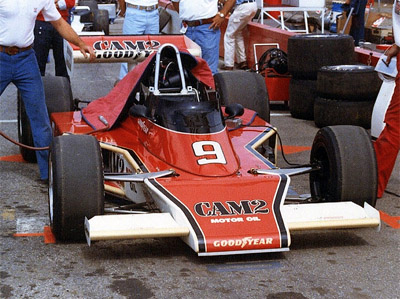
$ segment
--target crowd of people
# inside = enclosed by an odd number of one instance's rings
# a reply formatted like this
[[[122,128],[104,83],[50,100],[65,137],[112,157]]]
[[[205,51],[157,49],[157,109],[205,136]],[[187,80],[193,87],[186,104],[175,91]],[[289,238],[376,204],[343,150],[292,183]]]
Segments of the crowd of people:
[[[75,4],[75,0],[0,0],[0,96],[10,83],[15,84],[21,94],[31,125],[35,147],[48,147],[52,138],[50,124],[46,108],[44,91],[41,76],[44,76],[50,48],[53,49],[56,75],[68,77],[63,56],[63,39],[77,45],[82,53],[90,59],[95,59],[94,50],[83,42],[68,23],[68,12]],[[182,24],[181,31],[201,47],[203,57],[214,75],[219,71],[219,47],[221,35],[220,28],[226,18],[230,14],[224,38],[224,63],[221,70],[232,70],[236,61],[238,69],[247,69],[247,63],[243,38],[243,30],[256,13],[257,5],[255,0],[171,0],[174,8],[179,14]],[[374,144],[377,156],[379,176],[378,198],[382,196],[396,160],[400,147],[400,93],[399,72],[396,79],[396,87],[385,118],[386,126],[379,138]],[[159,21],[158,0],[119,0],[120,16],[124,18],[123,35],[159,34]],[[365,6],[368,0],[346,0],[346,4],[352,7],[353,20],[350,33],[354,38],[356,46],[363,38]],[[400,70],[400,0],[394,0],[393,17],[393,24],[395,43],[386,53],[389,61],[397,56],[397,69]],[[41,178],[45,182],[48,178],[48,150],[37,151],[37,157]],[[127,64],[122,64],[119,77],[121,79],[128,73]]]

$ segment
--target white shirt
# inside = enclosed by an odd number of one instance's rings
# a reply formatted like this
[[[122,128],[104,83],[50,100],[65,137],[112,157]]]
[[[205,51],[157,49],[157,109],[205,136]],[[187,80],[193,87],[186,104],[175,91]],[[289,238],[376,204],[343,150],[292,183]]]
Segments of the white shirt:
[[[152,6],[158,4],[158,0],[125,0],[125,2],[133,5],[146,6]]]
[[[210,18],[215,16],[218,11],[218,0],[171,0],[174,2],[179,2],[179,15],[180,19],[190,21]]]
[[[393,10],[393,33],[396,45],[399,46],[400,46],[400,0],[396,0],[394,1]]]
[[[57,10],[53,0],[0,0],[0,45],[7,46],[16,46],[21,48],[26,47],[32,44],[34,40],[34,33],[33,33],[36,17],[42,11],[45,21],[55,21],[61,18],[60,14]]]

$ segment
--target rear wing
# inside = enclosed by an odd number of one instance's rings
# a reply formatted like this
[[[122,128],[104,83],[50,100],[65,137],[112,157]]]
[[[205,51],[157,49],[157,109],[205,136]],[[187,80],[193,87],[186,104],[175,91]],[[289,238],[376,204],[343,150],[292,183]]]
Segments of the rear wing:
[[[127,35],[115,36],[109,36],[99,35],[97,36],[79,36],[83,41],[94,49],[96,56],[95,61],[90,63],[120,63],[123,62],[128,63],[128,70],[132,69],[134,65],[143,61],[154,52],[163,44],[174,44],[179,50],[186,49],[192,56],[201,57],[201,48],[194,42],[183,35],[141,35],[131,36]],[[64,40],[64,55],[68,72],[70,77],[73,75],[74,63],[89,63],[89,59],[84,56],[76,46]]]

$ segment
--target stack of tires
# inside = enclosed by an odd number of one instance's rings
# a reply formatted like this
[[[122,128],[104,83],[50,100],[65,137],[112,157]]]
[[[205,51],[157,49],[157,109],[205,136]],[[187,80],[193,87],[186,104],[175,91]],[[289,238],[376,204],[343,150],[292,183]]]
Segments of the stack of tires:
[[[96,0],[79,0],[78,5],[81,6],[87,6],[91,9],[90,10],[87,14],[81,16],[81,22],[84,22],[93,23],[93,31],[103,31],[105,35],[109,35],[109,14],[108,10],[99,9],[98,4]]]
[[[320,127],[336,125],[354,125],[363,127],[368,130],[371,126],[371,120],[374,104],[379,92],[382,82],[372,66],[360,65],[338,65],[336,66],[327,66],[323,67],[318,71],[317,86],[317,97],[314,106],[314,119],[316,126]]]
[[[310,120],[314,120],[314,103],[317,96],[317,82],[318,70],[324,66],[348,64],[354,64],[355,60],[354,47],[354,42],[352,37],[348,35],[341,35],[335,34],[331,35],[313,34],[304,34],[290,37],[288,41],[288,69],[292,77],[289,88],[289,106],[291,115],[296,118]]]

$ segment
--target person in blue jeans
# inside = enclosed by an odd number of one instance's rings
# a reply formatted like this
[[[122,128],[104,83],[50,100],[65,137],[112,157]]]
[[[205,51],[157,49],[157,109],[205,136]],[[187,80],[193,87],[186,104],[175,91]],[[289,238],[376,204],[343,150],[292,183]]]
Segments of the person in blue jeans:
[[[352,20],[349,35],[353,36],[355,46],[359,46],[359,42],[364,40],[365,24],[365,14],[366,6],[368,2],[368,0],[346,0],[345,2],[349,7],[350,8],[348,9],[353,8],[352,16]]]
[[[55,67],[55,75],[69,78],[64,56],[64,40],[55,29],[50,22],[46,22],[41,12],[37,17],[34,30],[34,48],[40,71],[42,76],[45,76],[46,66],[48,59],[50,49],[52,48]],[[54,0],[56,7],[63,18],[69,23],[69,10],[75,6],[75,0]]]
[[[159,34],[159,21],[158,0],[119,0],[120,10],[120,16],[125,17],[123,25],[123,34],[128,35]],[[125,77],[128,72],[128,63],[122,63],[121,66],[119,78],[120,80]]]
[[[34,51],[32,47],[34,36],[33,32],[36,18],[38,13],[42,12],[45,20],[51,22],[58,32],[67,40],[79,47],[81,52],[86,56],[89,52],[91,60],[95,59],[95,54],[93,48],[85,44],[65,20],[61,16],[57,10],[53,0],[18,0],[6,1],[0,0],[0,96],[11,82],[17,87],[21,94],[31,126],[34,144],[36,147],[45,148],[49,146],[52,138],[52,132],[46,107],[43,83]],[[48,150],[42,150],[36,152],[40,174],[40,178],[44,181],[48,180]]]
[[[220,33],[220,26],[225,21],[225,17],[235,4],[235,0],[225,0],[223,6],[219,12],[218,9],[218,0],[172,0],[175,10],[179,12],[179,16],[182,21],[182,29],[188,37],[200,46],[202,53],[202,57],[208,64],[213,74],[217,74],[218,70]]]

